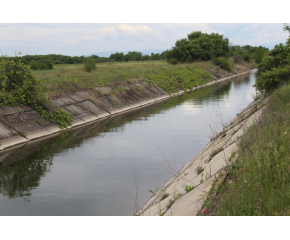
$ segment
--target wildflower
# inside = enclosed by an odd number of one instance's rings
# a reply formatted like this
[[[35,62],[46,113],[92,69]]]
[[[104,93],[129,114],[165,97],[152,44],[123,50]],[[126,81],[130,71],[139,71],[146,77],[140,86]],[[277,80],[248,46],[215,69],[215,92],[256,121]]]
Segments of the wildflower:
[[[288,134],[286,133],[288,132],[284,132],[284,135]]]
[[[250,184],[247,185],[250,186]]]
[[[102,87],[101,85],[100,87]]]
[[[207,210],[204,210],[203,213],[206,214]]]
[[[244,169],[244,172],[247,172],[247,169]]]

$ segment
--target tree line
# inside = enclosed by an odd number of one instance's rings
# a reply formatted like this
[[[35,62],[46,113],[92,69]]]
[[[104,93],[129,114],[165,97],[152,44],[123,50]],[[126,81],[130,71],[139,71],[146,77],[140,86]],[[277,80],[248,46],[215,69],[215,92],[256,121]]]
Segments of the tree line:
[[[237,64],[241,60],[250,61],[250,59],[255,59],[256,63],[260,63],[262,59],[269,51],[269,49],[261,46],[255,47],[248,45],[244,46],[234,45],[230,44],[228,38],[224,38],[223,35],[216,33],[207,34],[200,31],[195,31],[187,35],[187,37],[176,41],[175,46],[172,47],[172,49],[165,51],[164,55],[168,62],[172,64],[183,63],[188,63],[200,61],[206,61],[213,60],[219,63],[221,59],[226,59],[229,57],[233,57]]]
[[[234,58],[234,63],[241,63],[243,60],[249,63],[251,59],[254,59],[256,63],[260,63],[262,61],[263,57],[268,55],[269,49],[261,46],[257,47],[248,45],[242,46],[230,44],[228,38],[224,38],[223,35],[216,33],[207,34],[200,31],[195,31],[188,34],[186,38],[178,40],[176,42],[172,49],[164,51],[160,55],[159,53],[148,55],[144,55],[140,52],[134,51],[125,54],[122,52],[118,52],[111,54],[109,58],[105,57],[100,57],[96,55],[91,55],[90,57],[80,56],[69,56],[57,54],[39,55],[30,55],[10,57],[4,56],[0,57],[0,61],[2,59],[18,61],[21,60],[22,63],[29,65],[31,69],[35,70],[52,69],[54,64],[82,64],[86,63],[87,59],[90,58],[96,63],[101,62],[119,62],[157,60],[167,60],[167,62],[171,64],[184,63],[190,63],[200,61],[206,61],[213,60],[216,64],[229,71],[230,71],[228,60],[229,56]]]

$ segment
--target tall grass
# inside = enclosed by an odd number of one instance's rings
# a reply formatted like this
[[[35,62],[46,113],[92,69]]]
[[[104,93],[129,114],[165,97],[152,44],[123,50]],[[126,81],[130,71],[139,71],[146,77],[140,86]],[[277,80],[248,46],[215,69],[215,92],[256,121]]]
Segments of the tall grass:
[[[215,210],[215,215],[236,215],[240,216],[247,215],[290,215],[290,118],[290,85],[285,85],[274,92],[270,100],[262,122],[254,125],[248,129],[239,146],[239,156],[238,163],[230,170],[228,179],[219,190],[220,192],[219,199],[217,204],[218,206]]]

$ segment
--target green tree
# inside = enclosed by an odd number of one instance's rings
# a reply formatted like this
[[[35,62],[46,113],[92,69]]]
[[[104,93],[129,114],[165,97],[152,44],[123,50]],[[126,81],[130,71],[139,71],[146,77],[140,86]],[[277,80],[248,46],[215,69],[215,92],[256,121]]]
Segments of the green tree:
[[[189,33],[187,38],[181,39],[176,41],[175,46],[170,50],[166,51],[166,59],[170,62],[179,62],[183,63],[184,62],[203,61],[207,61],[213,58],[222,57],[228,57],[230,49],[229,45],[229,41],[227,38],[223,38],[223,36],[216,33],[209,34],[203,33],[199,31]]]

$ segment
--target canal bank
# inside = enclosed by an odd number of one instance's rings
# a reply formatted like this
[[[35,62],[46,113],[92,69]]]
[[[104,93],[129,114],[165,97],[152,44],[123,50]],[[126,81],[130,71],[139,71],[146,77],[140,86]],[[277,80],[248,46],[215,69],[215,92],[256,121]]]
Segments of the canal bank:
[[[70,114],[73,119],[72,125],[64,129],[59,128],[59,126],[46,120],[37,113],[29,106],[0,106],[0,152],[6,149],[38,139],[51,136],[76,127],[100,120],[149,105],[155,103],[162,101],[175,96],[181,95],[185,92],[180,89],[179,92],[169,95],[157,85],[153,85],[140,80],[137,84],[123,92],[118,92],[112,96],[113,87],[109,86],[98,88],[97,91],[87,90],[79,91],[52,98],[52,101],[57,107]],[[243,71],[246,69],[240,69],[241,72],[237,74],[229,73],[227,77],[220,78],[213,73],[212,74],[215,80],[206,84],[195,87],[187,90],[187,92],[194,91],[219,83],[249,72],[253,70]]]
[[[211,142],[194,158],[189,162],[170,180],[157,192],[151,198],[139,211],[136,215],[139,216],[194,216],[203,215],[206,211],[204,205],[209,196],[213,197],[214,190],[217,190],[229,171],[235,163],[238,157],[238,145],[243,135],[252,124],[260,121],[263,116],[268,98],[265,99],[261,98],[251,103],[239,113],[223,131],[213,136]]]

